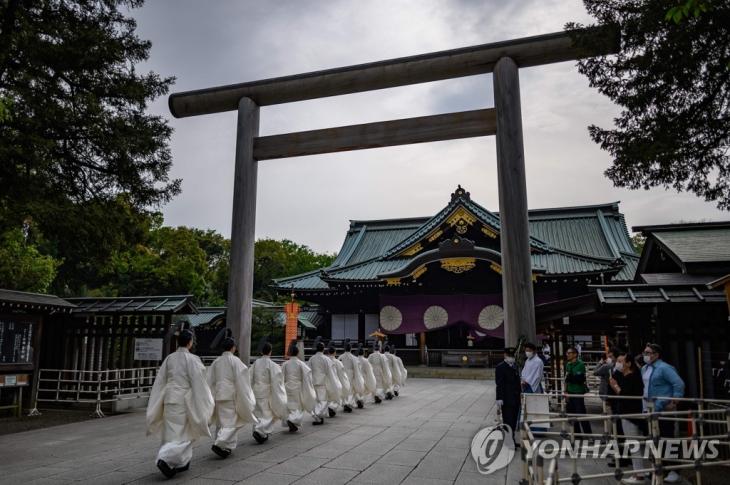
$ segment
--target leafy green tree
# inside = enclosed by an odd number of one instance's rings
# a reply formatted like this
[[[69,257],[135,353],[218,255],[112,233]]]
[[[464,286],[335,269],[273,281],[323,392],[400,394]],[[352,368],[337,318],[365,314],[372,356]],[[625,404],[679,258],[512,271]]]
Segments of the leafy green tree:
[[[274,302],[278,298],[276,292],[269,287],[273,279],[302,273],[325,267],[331,264],[335,257],[335,254],[324,254],[315,252],[305,245],[300,245],[288,240],[259,239],[255,244],[254,297]]]
[[[632,236],[631,237],[631,241],[633,246],[636,253],[640,255],[642,253],[645,243],[646,239],[642,234],[638,233],[637,233]]]
[[[138,242],[145,229],[134,224],[143,222],[148,208],[158,206],[179,192],[179,180],[169,180],[171,157],[168,143],[172,130],[164,118],[145,113],[149,102],[167,93],[173,80],[151,72],[140,72],[136,66],[149,58],[151,43],[136,36],[136,21],[124,15],[127,9],[142,6],[142,0],[45,0],[41,2],[4,0],[0,4],[0,182],[0,232],[20,226],[28,219],[47,239],[47,254],[65,259],[54,290],[63,294],[84,292],[84,283],[94,285],[94,268],[113,253]]]
[[[50,256],[42,255],[35,246],[28,241],[23,229],[19,228],[6,231],[0,237],[0,288],[4,288],[18,291],[39,292],[46,292],[54,279],[59,262]]]
[[[590,125],[589,132],[593,140],[613,156],[613,164],[605,173],[616,186],[634,189],[661,186],[692,192],[708,201],[715,201],[720,209],[730,209],[730,58],[730,2],[723,0],[583,0],[587,11],[602,25],[615,25],[621,30],[622,45],[619,54],[581,60],[578,69],[588,77],[591,84],[622,108],[612,130]],[[581,25],[568,23],[569,30]],[[582,39],[578,41],[591,43],[591,39]]]

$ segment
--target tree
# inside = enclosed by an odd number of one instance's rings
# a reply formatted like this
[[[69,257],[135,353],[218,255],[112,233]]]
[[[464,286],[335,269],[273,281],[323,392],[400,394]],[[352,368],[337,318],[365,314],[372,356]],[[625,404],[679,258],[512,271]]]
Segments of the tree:
[[[22,229],[14,229],[6,232],[0,236],[0,288],[7,288],[19,291],[38,292],[46,292],[51,284],[56,274],[56,269],[60,262],[49,256],[42,255],[34,245],[29,243]]]
[[[269,287],[273,279],[299,274],[329,266],[335,258],[335,254],[316,253],[307,246],[297,244],[289,240],[260,239],[255,242],[254,281],[254,297],[272,301],[277,300],[277,293]]]
[[[631,242],[633,246],[636,253],[641,255],[645,244],[646,238],[641,233],[637,233],[631,236]]]
[[[25,2],[18,0],[0,1],[0,165],[0,232],[20,228],[27,219],[48,241],[47,249],[52,256],[63,255],[64,263],[60,270],[60,285],[54,288],[61,293],[78,293],[89,275],[88,266],[127,246],[137,243],[142,230],[133,224],[145,218],[144,212],[165,202],[179,192],[180,181],[168,179],[171,158],[168,141],[172,131],[165,119],[145,113],[149,101],[168,92],[173,79],[136,71],[136,65],[148,60],[151,44],[135,35],[136,22],[120,10],[142,6],[142,0],[96,0]]]
[[[590,84],[623,108],[612,130],[590,125],[589,132],[593,140],[613,156],[613,164],[604,174],[617,186],[633,189],[661,186],[694,193],[708,201],[715,201],[720,209],[730,209],[730,82],[730,3],[722,0],[583,0],[587,11],[602,25],[616,25],[621,31],[622,47],[617,55],[589,58],[579,62],[579,70],[588,77]],[[591,39],[577,37],[578,42],[591,43]],[[583,26],[572,23],[565,26],[570,29]]]

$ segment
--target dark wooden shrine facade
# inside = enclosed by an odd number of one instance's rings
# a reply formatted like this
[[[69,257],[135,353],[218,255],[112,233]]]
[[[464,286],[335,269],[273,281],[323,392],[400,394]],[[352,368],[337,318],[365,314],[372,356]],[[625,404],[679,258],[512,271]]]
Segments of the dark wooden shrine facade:
[[[163,339],[161,359],[175,348],[174,334],[176,327],[175,315],[197,313],[197,309],[193,303],[190,295],[173,296],[150,296],[107,298],[67,298],[75,307],[70,315],[56,321],[44,334],[41,364],[42,368],[92,371],[97,370],[145,367],[158,365],[159,360],[134,360],[135,338]]]

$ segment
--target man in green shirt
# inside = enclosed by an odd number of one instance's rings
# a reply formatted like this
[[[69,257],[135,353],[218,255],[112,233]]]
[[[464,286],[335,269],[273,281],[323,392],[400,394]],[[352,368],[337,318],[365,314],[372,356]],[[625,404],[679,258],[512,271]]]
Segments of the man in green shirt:
[[[585,363],[579,359],[577,351],[575,347],[568,347],[566,354],[567,362],[565,366],[565,385],[566,411],[568,415],[582,415],[587,414],[583,395],[588,391],[586,384],[586,370]],[[579,433],[592,434],[591,426],[589,421],[576,421],[574,424],[574,432]]]

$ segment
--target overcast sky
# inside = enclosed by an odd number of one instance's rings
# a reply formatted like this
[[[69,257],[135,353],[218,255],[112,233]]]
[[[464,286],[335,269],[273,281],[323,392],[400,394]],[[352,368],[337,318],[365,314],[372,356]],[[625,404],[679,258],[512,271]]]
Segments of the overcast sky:
[[[440,0],[214,1],[153,0],[131,14],[138,20],[138,35],[152,41],[151,57],[145,68],[177,79],[173,92],[248,81],[559,31],[567,21],[589,21],[580,0]],[[337,252],[351,219],[376,219],[433,215],[445,205],[458,183],[471,192],[472,198],[490,210],[498,211],[495,137],[480,138],[259,162],[256,237],[287,238],[320,251]],[[730,219],[729,215],[696,197],[661,188],[637,191],[614,188],[602,173],[610,164],[609,156],[590,140],[586,129],[590,123],[608,127],[619,109],[589,85],[572,62],[520,70],[529,207],[537,208],[619,202],[630,226],[692,220]],[[166,98],[155,101],[150,110],[168,118],[175,130],[171,142],[174,163],[171,176],[183,179],[182,193],[163,208],[166,224],[215,229],[225,235],[230,235],[236,116],[234,112],[175,120],[169,113]],[[261,108],[261,135],[493,107],[491,74],[466,78]]]

